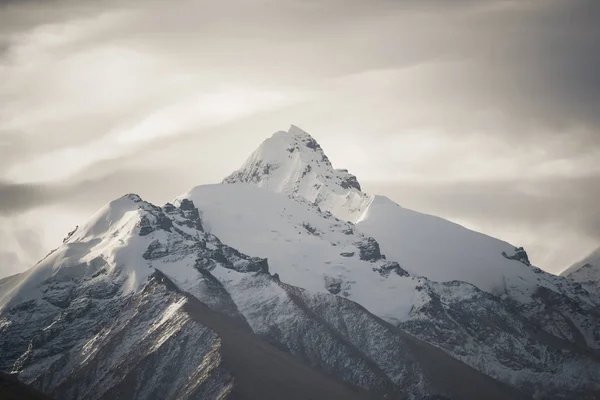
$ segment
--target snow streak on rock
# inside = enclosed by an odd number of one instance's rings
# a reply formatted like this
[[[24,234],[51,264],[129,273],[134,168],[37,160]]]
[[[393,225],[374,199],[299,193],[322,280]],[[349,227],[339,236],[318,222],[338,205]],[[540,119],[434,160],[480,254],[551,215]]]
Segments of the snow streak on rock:
[[[63,244],[27,272],[0,281],[0,369],[59,399],[192,399],[249,398],[298,400],[308,398],[347,399],[387,398],[432,399],[572,399],[600,399],[600,301],[592,288],[596,265],[574,267],[567,278],[549,274],[530,264],[525,250],[438,218],[402,208],[385,197],[364,194],[356,178],[345,170],[335,170],[319,144],[309,134],[294,126],[267,139],[241,168],[218,185],[199,186],[160,208],[131,193],[110,203],[66,236]]]

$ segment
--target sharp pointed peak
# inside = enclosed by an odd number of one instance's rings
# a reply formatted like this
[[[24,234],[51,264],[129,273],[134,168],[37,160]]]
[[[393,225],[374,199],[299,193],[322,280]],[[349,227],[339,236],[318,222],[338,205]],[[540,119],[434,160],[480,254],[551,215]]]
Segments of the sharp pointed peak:
[[[271,137],[266,139],[263,144],[271,142],[273,140],[278,139],[283,142],[298,143],[310,143],[315,145],[308,147],[313,149],[317,147],[320,149],[320,146],[312,135],[298,126],[292,124],[287,130],[281,130],[274,133]]]
[[[296,136],[307,136],[312,137],[309,133],[304,130],[296,125],[292,124],[291,124],[287,131],[288,134]]]
[[[318,142],[307,132],[295,125],[291,125],[287,131],[279,131],[275,133],[267,139],[257,148],[256,153],[261,153],[261,156],[265,156],[264,152],[268,153],[268,156],[277,158],[276,155],[289,155],[297,152],[331,166],[331,164],[328,158]]]
[[[317,203],[324,209],[345,220],[355,219],[371,200],[370,196],[363,193],[356,177],[344,169],[335,169],[319,144],[309,133],[292,124],[287,131],[278,131],[260,145],[239,169],[224,179],[223,183],[229,184],[242,183],[251,184],[274,191],[297,197],[301,197],[311,202]]]

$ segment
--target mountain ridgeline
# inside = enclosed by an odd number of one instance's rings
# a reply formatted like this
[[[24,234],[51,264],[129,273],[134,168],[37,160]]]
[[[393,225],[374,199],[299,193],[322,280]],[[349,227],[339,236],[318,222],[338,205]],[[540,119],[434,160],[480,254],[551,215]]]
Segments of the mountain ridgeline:
[[[160,208],[131,193],[111,202],[66,237],[63,244],[27,272],[0,280],[0,370],[54,399],[457,399],[600,399],[600,298],[597,289],[598,278],[581,265],[573,276],[554,276],[530,264],[525,250],[445,220],[403,208],[386,197],[364,193],[356,177],[343,169],[335,169],[316,140],[296,126],[268,137],[239,169],[218,184],[197,186]]]

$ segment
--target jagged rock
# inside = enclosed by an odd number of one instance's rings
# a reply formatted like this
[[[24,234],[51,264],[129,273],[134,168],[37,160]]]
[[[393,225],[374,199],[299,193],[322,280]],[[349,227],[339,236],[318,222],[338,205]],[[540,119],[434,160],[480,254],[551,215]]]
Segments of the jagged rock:
[[[131,193],[123,196],[123,198],[126,198],[136,203],[142,202],[143,201],[140,196],[136,194]]]
[[[173,225],[172,220],[167,217],[163,214],[160,214],[157,218],[157,226],[161,229],[165,231],[170,232]]]
[[[145,236],[149,234],[154,231],[154,229],[151,224],[147,216],[142,216],[138,224],[140,229],[139,231],[139,235],[141,236]]]
[[[403,277],[408,277],[410,274],[406,271],[400,267],[400,266],[397,262],[391,261],[393,262],[388,262],[383,265],[379,267],[373,268],[373,271],[378,272],[382,276],[386,278],[389,277],[390,273],[393,272],[397,275]]]
[[[335,295],[339,294],[342,290],[342,282],[340,279],[336,278],[329,277],[325,276],[325,282],[326,288],[331,294]]]
[[[150,243],[147,249],[143,254],[143,258],[149,260],[157,259],[166,256],[168,253],[168,247],[157,240],[155,240]]]
[[[163,207],[164,212],[168,214],[176,213],[177,209],[174,205],[170,203],[166,203]]]
[[[72,237],[75,232],[76,232],[79,227],[79,225],[77,225],[73,230],[69,232],[65,238],[63,239],[63,243],[64,243]]]
[[[54,283],[51,283],[47,289],[46,289],[42,299],[55,306],[63,309],[69,306],[73,296],[74,289],[73,285],[69,282],[58,282]]]
[[[302,225],[306,231],[312,235],[319,236],[320,234],[317,229],[308,223],[303,223]]]
[[[355,245],[359,248],[359,256],[361,260],[366,261],[376,261],[382,258],[379,245],[377,241],[373,237],[368,237],[363,241]]]
[[[182,199],[179,207],[182,213],[182,216],[189,221],[182,222],[189,227],[194,228],[200,231],[204,231],[199,211],[194,205],[193,201],[186,199]]]
[[[166,216],[160,208],[156,207],[147,207],[147,214],[141,216],[139,222],[138,220],[139,234],[141,236],[146,236],[159,229],[170,232],[173,225],[171,219]]]
[[[526,252],[523,247],[518,247],[520,248],[515,248],[515,251],[513,255],[509,255],[505,252],[503,250],[502,254],[505,258],[518,261],[528,266],[531,266],[528,256]]]
[[[350,189],[352,188],[361,191],[361,187],[355,175],[350,174],[347,169],[339,169],[335,171],[338,171],[340,174],[340,183],[339,181],[340,186],[344,189]]]

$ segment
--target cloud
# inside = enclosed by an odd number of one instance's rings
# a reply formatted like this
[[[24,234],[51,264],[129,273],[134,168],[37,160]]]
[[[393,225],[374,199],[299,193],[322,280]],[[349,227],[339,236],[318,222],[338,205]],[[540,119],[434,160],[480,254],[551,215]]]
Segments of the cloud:
[[[372,1],[230,0],[222,3],[181,0],[172,2],[115,0],[96,2],[30,0],[0,2],[0,214],[16,218],[42,206],[93,210],[114,195],[135,191],[161,202],[197,184],[216,182],[238,165],[269,134],[294,122],[315,135],[337,166],[351,169],[363,181],[378,182],[384,191],[386,180],[413,190],[414,205],[429,204],[435,213],[485,226],[489,233],[544,243],[552,242],[563,226],[565,237],[596,241],[598,226],[594,196],[583,182],[593,186],[599,174],[600,136],[600,54],[596,49],[600,36],[600,3],[594,0]],[[497,226],[520,226],[518,233],[489,228],[493,218]],[[552,223],[553,227],[541,232],[536,227]],[[565,250],[572,257],[581,250]]]
[[[47,252],[40,236],[33,227],[29,227],[25,228],[6,220],[0,219],[2,225],[0,228],[0,277],[3,277],[18,273],[34,265],[45,252]]]
[[[30,184],[17,184],[0,181],[0,214],[9,214],[21,212],[47,203],[52,201],[53,195],[52,191],[44,185]]]

